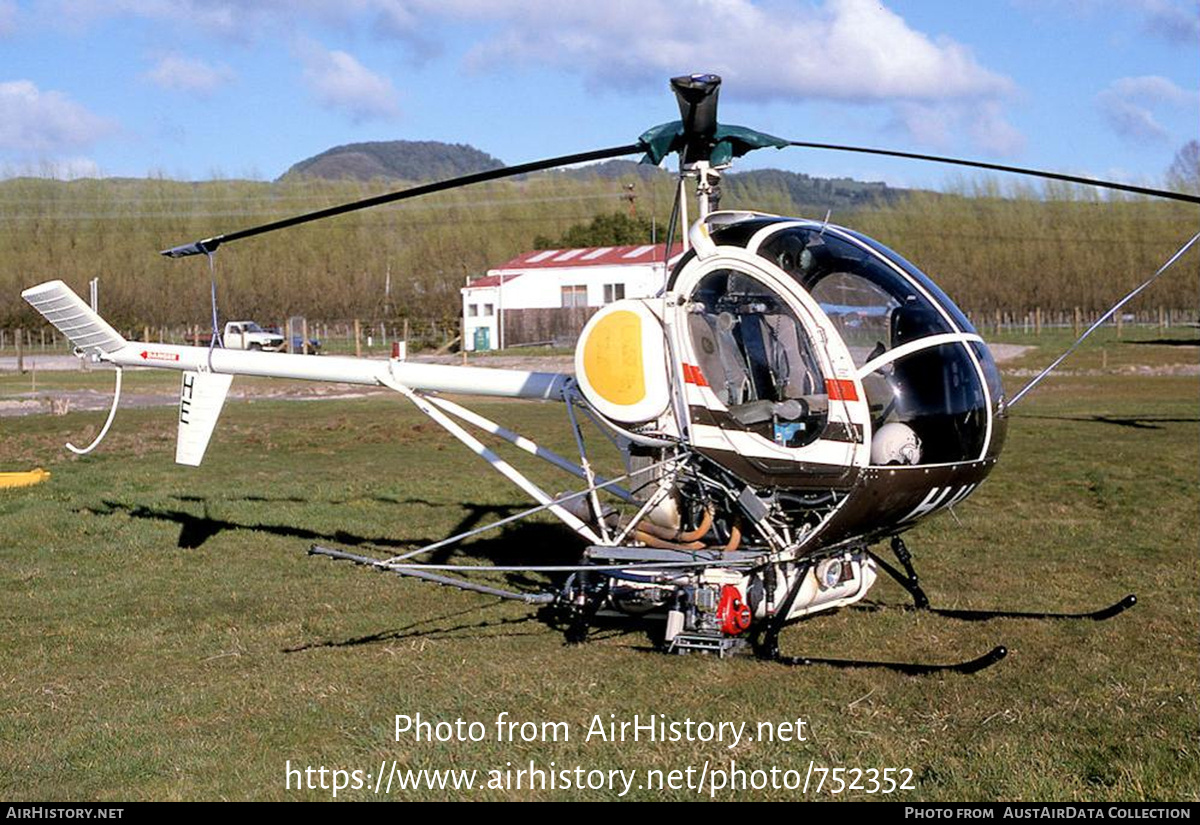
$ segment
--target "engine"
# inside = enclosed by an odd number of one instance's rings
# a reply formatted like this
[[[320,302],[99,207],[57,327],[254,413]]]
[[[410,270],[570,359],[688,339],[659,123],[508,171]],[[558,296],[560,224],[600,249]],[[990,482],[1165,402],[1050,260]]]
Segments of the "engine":
[[[794,562],[773,564],[763,567],[737,566],[744,560],[736,553],[728,560],[731,566],[711,566],[694,570],[669,567],[684,560],[685,554],[648,548],[595,547],[589,548],[588,558],[598,565],[629,564],[638,549],[643,557],[634,569],[608,570],[569,581],[563,599],[591,616],[635,616],[662,623],[661,632],[651,631],[669,652],[684,653],[696,651],[725,655],[740,652],[750,643],[751,631],[769,619],[785,615],[785,622],[862,600],[877,578],[875,563],[862,548]],[[653,570],[654,562],[663,562],[663,569]]]

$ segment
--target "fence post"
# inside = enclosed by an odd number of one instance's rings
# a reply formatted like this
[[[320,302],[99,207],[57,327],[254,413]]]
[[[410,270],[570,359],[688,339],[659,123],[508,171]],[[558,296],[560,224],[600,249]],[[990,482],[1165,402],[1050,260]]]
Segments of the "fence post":
[[[362,357],[361,336],[361,325],[360,320],[356,318],[354,322],[354,333],[355,351],[356,357]]]
[[[15,333],[17,368],[18,374],[24,374],[24,367],[22,341],[22,331],[19,327]]]

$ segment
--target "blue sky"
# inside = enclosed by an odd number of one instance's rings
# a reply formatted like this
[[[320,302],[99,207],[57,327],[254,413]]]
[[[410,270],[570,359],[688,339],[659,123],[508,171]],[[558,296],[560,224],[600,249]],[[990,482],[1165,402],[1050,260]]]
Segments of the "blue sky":
[[[1183,143],[1200,136],[1200,1],[1187,0],[615,0],[578,4],[554,0],[242,0],[0,0],[0,174],[277,178],[294,162],[335,145],[370,140],[407,139],[469,143],[510,163],[630,142],[645,128],[678,116],[666,80],[673,74],[712,70],[723,76],[721,119],[796,139],[949,154],[1156,185]],[[938,187],[958,174],[940,167],[830,153],[763,150],[739,167],[774,166],[817,174]]]

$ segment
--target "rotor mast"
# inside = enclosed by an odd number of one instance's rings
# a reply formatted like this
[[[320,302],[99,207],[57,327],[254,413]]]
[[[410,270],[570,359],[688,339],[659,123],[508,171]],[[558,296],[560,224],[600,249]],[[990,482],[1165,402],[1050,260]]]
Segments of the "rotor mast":
[[[705,73],[680,76],[671,79],[670,83],[678,104],[683,128],[684,144],[679,151],[679,210],[684,250],[688,246],[687,180],[696,179],[697,217],[702,219],[719,207],[720,191],[720,172],[726,165],[714,167],[711,161],[713,149],[716,144],[718,98],[721,80],[719,75]]]

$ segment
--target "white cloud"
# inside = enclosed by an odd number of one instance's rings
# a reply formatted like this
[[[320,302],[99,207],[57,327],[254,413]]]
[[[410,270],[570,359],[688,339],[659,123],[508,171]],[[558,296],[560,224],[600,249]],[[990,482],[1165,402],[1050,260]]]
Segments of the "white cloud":
[[[164,89],[194,93],[204,96],[210,95],[218,88],[234,79],[234,73],[229,67],[222,65],[213,66],[201,60],[190,58],[175,54],[169,54],[160,58],[154,67],[143,76]]]
[[[326,107],[345,111],[357,122],[373,119],[391,119],[399,114],[398,95],[390,80],[367,69],[351,55],[343,51],[327,50],[312,41],[302,41],[297,48],[303,67],[304,80],[320,104]]]
[[[1012,0],[1016,5],[1039,12],[1048,9],[1076,18],[1087,19],[1101,15],[1108,16],[1130,14],[1140,25],[1141,31],[1176,45],[1193,48],[1200,37],[1200,3],[1195,0]]]
[[[85,27],[99,20],[121,16],[128,16],[160,20],[172,20],[212,33],[234,36],[251,29],[257,5],[269,6],[274,4],[249,2],[243,7],[238,3],[198,0],[107,0],[100,2],[93,0],[51,0],[42,7],[42,11],[49,19],[68,27]]]
[[[1143,27],[1146,31],[1172,43],[1193,47],[1200,39],[1200,3],[1189,0],[1182,2],[1175,0],[1121,0],[1132,5],[1143,17]]]
[[[571,4],[542,0],[534,4],[472,0],[439,0],[436,7],[442,14],[488,19],[500,24],[497,34],[468,53],[468,67],[481,71],[518,64],[546,64],[581,73],[597,85],[644,86],[663,83],[665,77],[694,67],[722,75],[727,89],[747,101],[828,101],[853,104],[883,104],[892,108],[894,121],[922,144],[943,146],[953,134],[966,134],[977,146],[990,152],[1010,155],[1024,143],[1021,135],[1005,120],[1002,103],[1017,90],[1012,80],[982,66],[966,47],[946,38],[935,39],[910,27],[901,17],[874,0],[826,0],[820,5],[753,3],[748,0],[627,0],[602,4]],[[680,26],[682,20],[697,21],[695,26]]]
[[[278,32],[285,24],[307,18],[350,26],[355,18],[370,17],[376,34],[428,45],[437,24],[489,23],[488,38],[472,48],[467,61],[476,68],[509,67],[516,63],[558,65],[608,83],[661,84],[666,76],[696,69],[719,72],[745,96],[762,100],[802,98],[846,101],[935,100],[1003,97],[1013,91],[1013,81],[980,65],[966,47],[947,38],[934,39],[912,27],[878,0],[815,0],[804,4],[779,0],[610,0],[600,3],[571,3],[560,0],[251,0],[113,0],[99,5],[91,0],[56,0],[77,19],[90,19],[122,13],[164,19],[227,33]]]
[[[11,35],[16,31],[18,8],[15,0],[0,0],[0,37],[6,37]]]
[[[1000,105],[995,101],[986,101],[971,111],[967,128],[974,142],[985,150],[994,154],[1004,156],[1013,156],[1019,154],[1025,147],[1026,142],[1024,136],[1004,118]]]
[[[477,36],[464,61],[468,70],[510,72],[518,66],[548,66],[583,76],[590,85],[612,89],[661,87],[666,77],[695,69],[722,74],[728,91],[747,101],[831,101],[848,105],[886,105],[915,139],[935,143],[953,127],[987,150],[1002,152],[1021,143],[1021,137],[1004,118],[1003,105],[1017,90],[1011,79],[982,65],[964,44],[920,32],[879,0],[609,0],[597,3],[574,3],[561,0],[335,0],[176,0],[56,0],[60,4],[82,7],[80,19],[122,13],[157,18],[245,39],[295,32],[309,20],[354,31],[365,19],[372,34],[402,42],[404,57],[420,60],[438,52],[449,28]],[[347,110],[358,119],[396,115],[396,94],[388,80],[364,68],[351,54],[309,47],[300,51],[306,78],[322,103]],[[1144,4],[1171,0],[1128,0]]]
[[[55,155],[92,144],[115,130],[115,125],[110,121],[94,114],[62,93],[55,91],[42,91],[30,80],[0,81],[0,150],[29,154]]]
[[[70,27],[85,27],[102,20],[122,16],[170,22],[192,30],[244,42],[294,33],[304,22],[315,21],[322,26],[351,27],[365,14],[396,33],[409,28],[419,29],[409,16],[407,0],[103,0],[42,0],[41,10],[46,20]]]
[[[1157,76],[1119,78],[1095,98],[1102,115],[1111,128],[1121,137],[1132,142],[1165,142],[1171,138],[1169,131],[1159,123],[1154,110],[1195,108],[1200,106],[1200,93],[1185,90],[1165,78]]]
[[[1000,105],[994,101],[985,101],[972,105],[952,101],[931,103],[915,102],[899,102],[892,107],[895,114],[892,127],[901,129],[919,144],[941,152],[948,151],[965,136],[974,147],[991,155],[1006,156],[1018,155],[1026,146],[1025,137],[1004,118]]]
[[[662,83],[663,77],[696,67],[720,74],[743,95],[762,100],[818,99],[844,101],[936,100],[1005,96],[1013,90],[1012,81],[980,66],[965,47],[946,39],[936,41],[908,26],[903,19],[875,0],[827,0],[819,7],[759,4],[744,0],[649,0],[594,4],[494,2],[482,3],[477,0],[441,0],[428,8],[458,17],[475,16],[501,22],[501,31],[489,42],[477,46],[470,55],[471,65],[480,68],[524,63],[548,63],[576,69],[607,82],[615,77],[626,82]],[[691,19],[695,26],[680,25]]]

